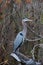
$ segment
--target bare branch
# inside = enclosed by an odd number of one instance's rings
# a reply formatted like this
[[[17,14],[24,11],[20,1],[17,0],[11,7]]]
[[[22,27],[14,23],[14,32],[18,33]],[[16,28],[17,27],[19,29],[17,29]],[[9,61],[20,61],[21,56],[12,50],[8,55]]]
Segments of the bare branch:
[[[28,42],[34,41],[32,42],[37,41],[43,39],[43,38],[32,39],[34,40],[26,38],[26,41],[30,41]]]
[[[27,26],[29,30],[37,36],[37,37],[42,38],[43,38],[43,36],[41,35],[39,35],[28,26]]]
[[[34,45],[34,46],[31,52],[32,54],[33,59],[35,60],[34,51],[35,53],[35,49],[38,45],[39,47],[39,44],[38,44]]]

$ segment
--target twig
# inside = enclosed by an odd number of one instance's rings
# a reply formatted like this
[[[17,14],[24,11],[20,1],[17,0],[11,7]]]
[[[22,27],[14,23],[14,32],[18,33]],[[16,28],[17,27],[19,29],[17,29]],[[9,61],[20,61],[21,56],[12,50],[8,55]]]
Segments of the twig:
[[[26,41],[32,42],[31,41],[33,42],[36,41],[43,39],[42,38],[32,39],[34,40],[26,38]]]
[[[35,60],[34,51],[35,53],[35,49],[38,45],[39,47],[39,44],[38,44],[34,45],[34,46],[31,52],[32,54],[33,59]]]
[[[34,51],[35,53],[35,48],[38,46],[42,48],[43,48],[43,44],[38,44],[34,45],[34,46],[31,52],[32,54],[33,59],[35,60]]]
[[[27,25],[28,29],[38,37],[41,38],[43,38],[43,36],[41,35],[39,35],[34,31],[30,28],[31,27]]]
[[[5,61],[0,63],[0,65],[2,64],[6,64],[8,61],[9,60],[5,60]]]

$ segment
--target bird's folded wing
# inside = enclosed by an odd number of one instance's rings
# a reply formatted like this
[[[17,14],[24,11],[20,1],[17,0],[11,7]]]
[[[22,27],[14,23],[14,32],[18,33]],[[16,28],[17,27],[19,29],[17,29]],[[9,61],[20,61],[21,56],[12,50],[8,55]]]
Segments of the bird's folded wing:
[[[18,56],[14,53],[11,53],[10,55],[15,58],[18,62],[22,62],[21,61]]]

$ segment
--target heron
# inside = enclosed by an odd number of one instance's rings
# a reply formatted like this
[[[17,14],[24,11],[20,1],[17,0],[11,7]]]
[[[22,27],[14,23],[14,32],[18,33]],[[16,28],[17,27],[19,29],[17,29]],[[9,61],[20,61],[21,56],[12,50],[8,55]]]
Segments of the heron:
[[[14,46],[13,52],[16,52],[18,49],[19,51],[19,49],[24,42],[24,41],[26,38],[27,29],[27,25],[26,22],[31,21],[32,21],[32,20],[28,18],[23,18],[25,19],[22,19],[23,30],[18,33],[14,41],[14,45],[13,48]]]

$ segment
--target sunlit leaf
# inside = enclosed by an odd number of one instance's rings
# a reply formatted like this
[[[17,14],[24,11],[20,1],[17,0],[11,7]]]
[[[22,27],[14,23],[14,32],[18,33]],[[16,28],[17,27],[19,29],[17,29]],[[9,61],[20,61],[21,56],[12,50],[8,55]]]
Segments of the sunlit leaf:
[[[10,0],[6,0],[6,3],[10,3]]]
[[[21,0],[16,0],[16,3],[19,4],[21,3]]]
[[[26,3],[31,3],[33,1],[31,0],[26,0]]]

